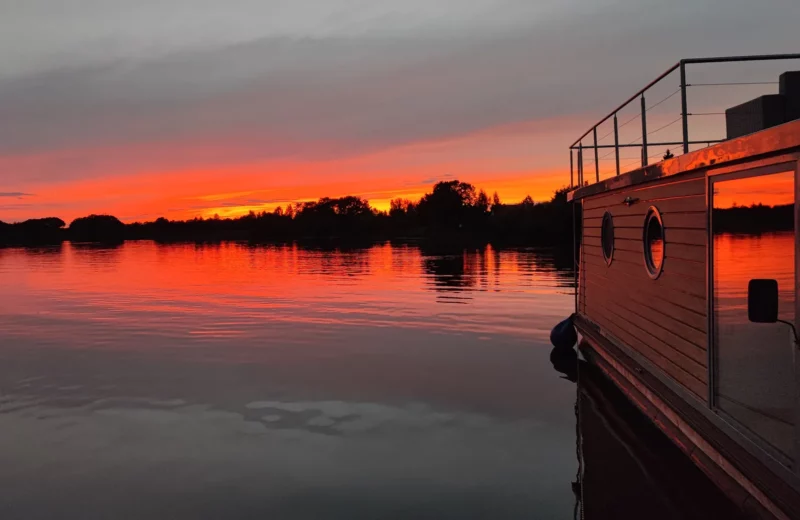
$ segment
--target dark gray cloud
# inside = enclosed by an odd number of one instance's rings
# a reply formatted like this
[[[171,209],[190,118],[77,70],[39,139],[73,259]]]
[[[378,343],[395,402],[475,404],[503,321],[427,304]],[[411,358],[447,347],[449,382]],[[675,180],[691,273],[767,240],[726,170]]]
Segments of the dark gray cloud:
[[[109,169],[114,153],[103,156],[98,150],[140,143],[151,145],[142,168],[201,165],[280,158],[329,159],[467,133],[514,122],[571,116],[580,121],[599,116],[680,57],[718,54],[783,52],[796,42],[796,20],[800,18],[800,3],[780,0],[761,3],[721,0],[664,3],[627,1],[580,8],[570,2],[531,6],[537,2],[476,0],[437,8],[415,0],[400,8],[391,3],[336,0],[321,12],[270,2],[255,3],[236,0],[261,14],[262,31],[242,10],[237,17],[204,1],[196,10],[177,0],[168,0],[158,10],[152,1],[130,9],[130,21],[97,2],[84,0],[64,13],[66,27],[79,27],[88,34],[84,39],[55,27],[44,43],[31,41],[39,68],[12,67],[0,80],[0,155],[12,156],[62,150],[78,150],[71,166],[58,171],[58,178],[125,172],[124,163]],[[195,24],[216,12],[223,28],[204,35],[192,22],[173,31],[175,42],[166,38],[165,22],[192,12]],[[30,23],[45,16],[41,2],[32,2],[18,17],[17,23]],[[59,38],[78,50],[56,64],[49,62]],[[141,48],[134,38],[137,29],[153,32],[159,46]],[[49,166],[27,173],[47,179],[56,175]],[[117,42],[104,50],[86,50],[107,37]],[[234,20],[242,23],[240,36],[233,30]],[[15,63],[7,48],[0,55]],[[89,23],[106,23],[107,31]]]
[[[279,203],[286,202],[286,200],[278,198],[272,198],[270,199],[248,199],[244,202],[248,205],[261,205]]]
[[[420,183],[425,184],[432,184],[436,183],[440,181],[445,181],[454,180],[458,177],[453,174],[444,174],[420,180]]]
[[[34,196],[33,194],[21,192],[0,192],[0,197],[4,197],[21,198],[25,197]]]

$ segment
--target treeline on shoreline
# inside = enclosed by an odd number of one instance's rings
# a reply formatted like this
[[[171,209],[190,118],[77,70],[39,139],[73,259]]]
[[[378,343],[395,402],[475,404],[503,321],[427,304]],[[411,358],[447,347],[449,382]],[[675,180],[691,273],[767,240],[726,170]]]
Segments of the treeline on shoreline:
[[[528,196],[520,203],[504,204],[495,193],[491,198],[483,191],[466,182],[449,181],[437,183],[430,192],[417,201],[398,199],[392,201],[389,212],[376,211],[361,197],[323,198],[315,202],[296,203],[270,212],[251,213],[238,218],[198,218],[182,221],[172,221],[162,218],[150,222],[125,224],[111,215],[92,215],[76,219],[67,226],[63,220],[53,217],[29,220],[11,224],[0,221],[0,245],[51,244],[66,240],[81,242],[120,242],[125,240],[188,241],[242,240],[263,241],[279,241],[309,239],[374,240],[401,238],[424,238],[448,241],[489,241],[512,244],[535,244],[550,245],[572,242],[572,207],[566,200],[567,188],[557,190],[549,202],[536,203]]]
[[[734,206],[730,208],[715,208],[712,213],[714,233],[755,234],[774,232],[789,231],[794,230],[795,218],[794,204],[790,204],[771,206],[759,204],[748,206]]]

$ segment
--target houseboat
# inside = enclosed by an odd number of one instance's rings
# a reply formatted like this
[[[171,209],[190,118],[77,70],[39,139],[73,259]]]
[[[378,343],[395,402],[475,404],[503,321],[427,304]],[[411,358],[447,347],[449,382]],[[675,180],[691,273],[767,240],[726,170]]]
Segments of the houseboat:
[[[570,147],[571,183],[569,198],[575,205],[577,242],[575,314],[571,317],[569,335],[563,327],[553,334],[569,338],[577,330],[580,355],[624,393],[748,518],[800,519],[800,355],[795,323],[800,312],[798,289],[797,193],[800,173],[800,71],[800,54],[683,59],[604,118]],[[776,91],[704,114],[689,112],[696,86],[686,78],[701,64],[725,64],[729,66],[753,62],[781,63],[786,66],[762,83]],[[662,126],[652,109],[662,101],[651,94],[656,84],[679,75],[674,100],[680,104],[673,140],[654,141]],[[696,118],[713,113],[724,121],[725,136],[693,138]],[[638,139],[630,143],[620,138],[622,112],[635,108]],[[642,157],[635,170],[622,172],[619,156],[633,150]],[[706,81],[701,85],[753,85],[753,81],[720,83]],[[611,170],[603,173],[602,159],[607,159]],[[609,143],[597,138],[599,129]]]

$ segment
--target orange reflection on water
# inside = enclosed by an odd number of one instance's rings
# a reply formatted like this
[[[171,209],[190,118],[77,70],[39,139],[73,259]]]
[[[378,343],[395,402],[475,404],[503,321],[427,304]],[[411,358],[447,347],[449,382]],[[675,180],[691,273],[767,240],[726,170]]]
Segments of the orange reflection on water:
[[[7,296],[0,304],[0,313],[34,319],[42,316],[67,322],[103,324],[118,330],[155,329],[177,337],[256,338],[272,326],[315,324],[329,326],[385,326],[525,335],[545,333],[557,317],[569,314],[571,301],[566,287],[573,281],[568,271],[557,272],[550,259],[529,251],[498,251],[488,247],[474,250],[430,251],[414,246],[383,244],[364,249],[316,249],[290,245],[251,246],[243,243],[158,245],[151,242],[130,242],[118,247],[102,248],[66,244],[55,250],[0,249],[0,280]],[[39,327],[36,334],[64,335],[63,329]],[[463,305],[442,307],[441,303],[458,303]]]
[[[795,264],[795,249],[794,232],[757,235],[738,235],[724,234],[714,236],[714,275],[716,306],[722,319],[734,319],[741,322],[746,321],[747,291],[749,280],[756,278],[772,278],[778,281],[782,305],[780,309],[783,319],[794,320]]]

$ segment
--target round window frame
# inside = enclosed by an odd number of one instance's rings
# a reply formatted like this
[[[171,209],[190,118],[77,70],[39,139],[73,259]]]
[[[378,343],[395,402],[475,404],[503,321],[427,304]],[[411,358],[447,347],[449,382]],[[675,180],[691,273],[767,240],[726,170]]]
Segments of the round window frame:
[[[666,241],[665,232],[662,215],[656,206],[651,206],[648,210],[644,219],[643,234],[643,250],[644,264],[649,277],[654,280],[658,279],[661,276],[666,258]],[[654,218],[657,222],[661,229],[662,251],[662,257],[659,266],[655,266],[652,257],[649,245],[649,240],[648,232],[650,224]]]
[[[615,250],[615,230],[613,216],[610,212],[606,211],[602,217],[601,226],[601,251],[605,262],[607,266],[611,265],[613,261]],[[606,248],[606,222],[610,222],[611,239],[610,248],[610,253],[607,255]]]

